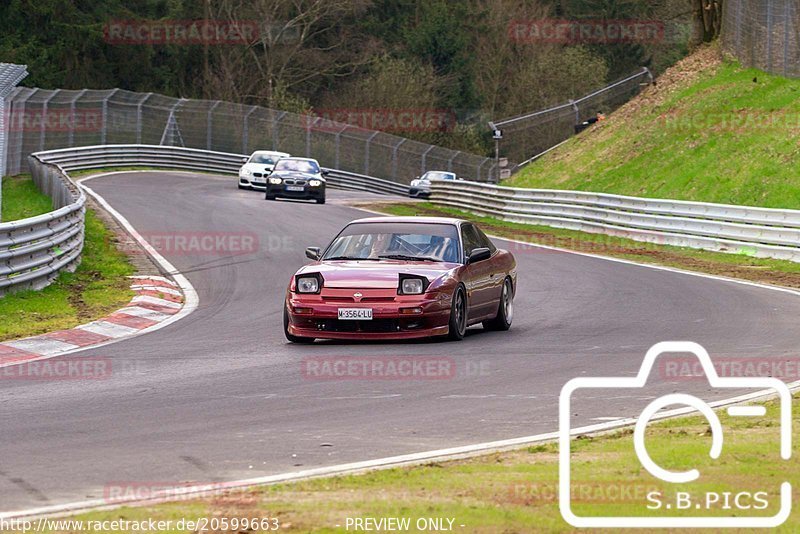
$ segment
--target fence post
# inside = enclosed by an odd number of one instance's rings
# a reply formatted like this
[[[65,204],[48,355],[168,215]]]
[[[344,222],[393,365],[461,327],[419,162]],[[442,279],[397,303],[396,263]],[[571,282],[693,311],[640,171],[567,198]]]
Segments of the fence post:
[[[370,150],[370,146],[373,138],[381,132],[376,131],[366,140],[365,151],[365,155],[364,174],[369,176],[369,170]]]
[[[788,58],[789,42],[790,34],[789,30],[791,13],[790,12],[791,3],[786,1],[785,5],[784,22],[784,44],[783,67],[783,73],[784,77],[788,77]]]
[[[767,34],[767,67],[763,70],[772,71],[772,35],[773,13],[773,0],[768,0],[767,5],[767,24],[766,28]]]
[[[252,113],[257,109],[257,106],[250,106],[249,111],[245,114],[244,119],[243,131],[242,142],[242,153],[246,154],[250,151],[248,150],[249,144],[249,118]]]
[[[346,123],[340,130],[336,132],[335,137],[335,162],[334,166],[336,169],[340,169],[340,141],[341,133],[345,131],[350,127]]]
[[[476,179],[476,181],[481,181],[481,169],[488,159],[489,158],[484,158],[478,166],[476,170],[477,174]]]
[[[452,168],[453,160],[462,152],[460,151],[456,151],[453,155],[448,161],[448,172],[452,172]]]
[[[287,112],[283,111],[278,116],[273,123],[273,150],[278,150],[279,140],[279,136],[280,132],[279,130],[280,122],[285,115],[287,115]]]
[[[73,147],[74,145],[75,116],[76,108],[76,101],[80,98],[86,93],[87,89],[83,89],[76,94],[74,98],[70,102],[70,119],[68,135],[68,147]]]
[[[579,124],[581,122],[580,120],[580,116],[579,109],[577,104],[574,100],[570,99],[569,103],[572,107],[574,111],[575,117],[575,124]]]
[[[398,150],[401,145],[408,139],[403,137],[398,144],[393,147],[392,152],[392,180],[397,182],[398,158]]]
[[[426,151],[422,154],[421,161],[421,170],[420,175],[424,174],[426,172],[427,164],[426,166],[427,160],[427,154],[435,147],[431,144]]]
[[[143,105],[152,95],[152,93],[147,93],[137,104],[137,116],[136,139],[136,144],[142,144],[142,111]]]
[[[47,118],[48,106],[49,101],[57,95],[60,91],[60,89],[55,89],[53,93],[44,100],[42,106],[42,110],[40,132],[40,144],[39,151],[43,151],[45,146],[46,126],[48,122]]]
[[[213,110],[221,103],[218,99],[209,109],[207,113],[207,146],[205,147],[211,152],[212,148]]]
[[[102,114],[101,141],[100,145],[105,145],[107,141],[108,121],[108,101],[121,89],[115,88],[109,93],[104,97],[102,104]]]

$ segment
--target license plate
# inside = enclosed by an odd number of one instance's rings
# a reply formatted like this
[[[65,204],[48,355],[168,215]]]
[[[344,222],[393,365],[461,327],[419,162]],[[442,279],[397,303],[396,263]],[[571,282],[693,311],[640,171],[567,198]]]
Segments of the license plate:
[[[304,191],[304,186],[297,186],[287,185],[286,188],[287,191],[296,191],[294,192],[300,191]]]
[[[338,308],[338,319],[343,320],[372,320],[372,314],[373,310],[370,308]]]

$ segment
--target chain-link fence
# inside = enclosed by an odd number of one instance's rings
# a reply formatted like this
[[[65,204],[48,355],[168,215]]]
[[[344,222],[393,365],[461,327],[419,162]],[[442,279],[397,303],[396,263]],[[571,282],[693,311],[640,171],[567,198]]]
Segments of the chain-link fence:
[[[800,77],[800,7],[797,0],[725,0],[723,7],[723,18],[722,35],[723,49],[735,57],[744,65],[787,77]]]
[[[2,178],[5,174],[8,147],[7,140],[8,127],[7,122],[7,118],[8,112],[6,104],[7,97],[12,93],[16,85],[28,74],[26,66],[4,63],[0,63],[0,202],[2,199]],[[2,220],[2,213],[0,213],[0,220]]]
[[[569,138],[576,133],[576,126],[602,112],[607,113],[617,108],[629,100],[639,92],[642,86],[652,83],[653,77],[648,68],[643,68],[634,74],[582,97],[550,108],[490,123],[491,128],[502,130],[503,137],[500,141],[500,155],[522,165],[537,155]]]
[[[33,152],[51,149],[104,144],[160,144],[238,153],[272,149],[318,159],[322,166],[369,175],[405,184],[427,170],[448,170],[467,180],[486,181],[496,175],[493,159],[423,143],[381,132],[327,120],[317,116],[302,115],[260,107],[217,101],[178,99],[152,93],[136,93],[118,89],[73,91],[19,88],[10,96],[8,165],[7,174],[24,173],[26,157]]]

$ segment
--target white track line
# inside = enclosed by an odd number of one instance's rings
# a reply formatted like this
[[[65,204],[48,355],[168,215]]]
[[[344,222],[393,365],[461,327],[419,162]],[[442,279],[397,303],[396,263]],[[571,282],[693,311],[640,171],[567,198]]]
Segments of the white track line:
[[[104,510],[117,508],[124,505],[143,504],[171,500],[187,496],[199,496],[223,490],[298,481],[330,476],[351,474],[397,467],[416,465],[433,461],[453,460],[519,448],[532,444],[557,441],[560,433],[556,432],[404,455],[293,472],[256,478],[237,480],[219,484],[184,487],[168,491],[168,497],[154,496],[148,500],[108,503],[100,499],[4,513],[0,513],[0,519],[75,514],[92,510]],[[496,236],[491,236],[497,239],[545,249],[659,270],[729,282],[783,292],[800,296],[800,292],[792,289],[677,269],[669,267],[639,263],[632,261],[525,242]],[[634,425],[636,418],[624,418],[572,429],[571,434],[599,434]],[[766,390],[709,403],[711,407],[718,408],[754,400],[771,398],[775,392]],[[683,416],[693,413],[690,407],[661,412],[653,420]],[[127,224],[126,228],[141,239],[129,223],[94,192],[82,186],[107,209]],[[355,209],[384,216],[387,214],[367,209],[350,206]],[[800,389],[800,380],[787,385],[793,391]],[[122,171],[91,176],[85,179],[126,172]],[[172,267],[170,272],[178,272]]]

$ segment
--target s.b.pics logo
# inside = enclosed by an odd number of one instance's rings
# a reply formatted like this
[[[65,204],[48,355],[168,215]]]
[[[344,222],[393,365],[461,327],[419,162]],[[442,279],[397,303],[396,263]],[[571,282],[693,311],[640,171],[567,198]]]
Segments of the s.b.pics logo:
[[[559,503],[562,516],[569,524],[581,528],[703,528],[754,528],[775,527],[785,522],[791,511],[791,484],[785,477],[787,461],[791,458],[791,393],[784,381],[771,377],[719,377],[706,349],[694,342],[663,342],[655,345],[648,351],[636,376],[577,378],[568,382],[561,391],[559,410]],[[620,411],[632,405],[645,405],[636,416],[633,432],[621,434],[613,446],[614,454],[606,458],[580,457],[573,463],[571,436],[587,432],[586,427],[577,432],[572,429],[572,420],[582,412],[600,413],[603,401],[609,402],[614,410]],[[692,394],[674,391],[676,382],[658,383],[649,381],[657,359],[664,353],[692,354],[698,361],[709,384],[701,389],[695,381],[693,390],[728,398],[724,401],[709,403]],[[587,504],[577,501],[572,486],[574,481],[591,482],[591,477],[620,476],[621,471],[633,482],[640,482],[651,489],[626,503]],[[679,421],[649,429],[649,422],[669,416],[698,413],[706,420],[699,433],[697,424],[690,433]],[[767,405],[752,402],[767,395],[775,396],[777,400]],[[620,465],[607,466],[614,461]]]

